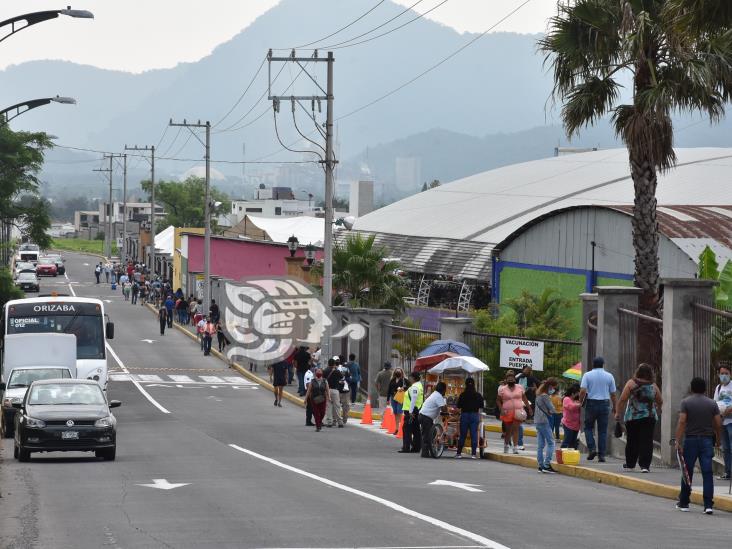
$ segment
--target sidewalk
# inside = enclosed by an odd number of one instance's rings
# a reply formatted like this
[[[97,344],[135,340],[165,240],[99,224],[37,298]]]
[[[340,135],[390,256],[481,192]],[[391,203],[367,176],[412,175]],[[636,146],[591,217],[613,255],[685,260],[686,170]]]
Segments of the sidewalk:
[[[672,500],[677,500],[680,484],[680,473],[678,469],[653,466],[648,474],[640,473],[639,467],[633,472],[622,471],[623,460],[607,456],[607,462],[587,461],[586,454],[582,454],[580,464],[576,466],[552,464],[558,473]],[[537,468],[535,430],[531,425],[525,428],[525,449],[517,454],[509,453],[504,455],[500,422],[489,416],[486,420],[488,435],[488,446],[485,452],[485,459],[535,469]],[[225,362],[245,377],[273,391],[268,371],[233,362],[213,348],[212,355]],[[730,483],[715,479],[715,509],[732,512],[732,497],[729,493]],[[691,502],[695,505],[703,505],[701,489],[701,475],[698,468],[694,475]],[[297,395],[297,378],[292,384],[285,386],[283,395],[286,400],[304,407],[304,400]],[[372,408],[373,425],[358,425],[363,428],[397,439],[379,428],[382,408]],[[194,327],[181,325],[176,322],[174,326],[197,342],[197,338]],[[352,406],[349,416],[361,419],[364,403],[357,403]],[[447,462],[454,454],[447,449],[442,459]],[[154,312],[153,308],[148,304],[149,309]]]

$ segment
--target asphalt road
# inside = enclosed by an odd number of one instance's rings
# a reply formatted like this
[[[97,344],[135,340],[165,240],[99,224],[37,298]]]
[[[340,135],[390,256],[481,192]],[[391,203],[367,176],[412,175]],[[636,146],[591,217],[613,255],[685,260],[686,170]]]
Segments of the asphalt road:
[[[15,548],[299,548],[506,547],[517,548],[616,547],[703,548],[725,547],[730,516],[720,512],[709,518],[697,508],[686,514],[675,512],[673,502],[562,476],[544,476],[527,469],[486,461],[421,459],[417,456],[397,454],[398,441],[349,423],[344,429],[324,429],[320,434],[304,424],[304,410],[286,402],[276,409],[271,393],[248,383],[214,357],[203,357],[195,342],[174,329],[160,337],[156,320],[147,309],[124,302],[120,292],[93,283],[92,258],[67,254],[68,277],[75,294],[108,299],[107,312],[116,325],[115,339],[109,343],[122,364],[110,357],[110,398],[119,399],[117,461],[103,462],[84,454],[35,454],[30,463],[22,464],[12,459],[12,441],[3,440],[0,466],[0,547]],[[438,480],[475,484],[474,491],[430,483]],[[185,485],[166,490],[146,486],[156,479]],[[67,292],[69,280],[44,279],[44,291],[55,285]]]

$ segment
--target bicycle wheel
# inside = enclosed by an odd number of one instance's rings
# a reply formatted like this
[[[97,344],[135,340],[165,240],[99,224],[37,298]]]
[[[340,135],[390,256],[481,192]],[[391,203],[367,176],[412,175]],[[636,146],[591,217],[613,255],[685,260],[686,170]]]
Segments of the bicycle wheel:
[[[431,429],[430,434],[430,445],[429,450],[430,454],[433,458],[438,459],[442,456],[445,448],[444,435],[444,430],[442,424],[434,424]]]

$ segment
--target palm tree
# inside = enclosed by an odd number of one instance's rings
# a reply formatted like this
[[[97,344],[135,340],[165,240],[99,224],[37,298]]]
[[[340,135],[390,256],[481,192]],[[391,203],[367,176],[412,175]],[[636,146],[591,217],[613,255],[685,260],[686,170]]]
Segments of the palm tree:
[[[374,244],[374,235],[364,237],[359,234],[348,235],[343,243],[335,243],[333,250],[333,286],[335,294],[335,302],[355,307],[388,308],[400,313],[405,309],[404,298],[409,296],[408,290],[396,272],[399,268],[399,262],[388,259],[385,247]],[[317,264],[314,268],[316,278],[322,275],[322,266]]]
[[[561,114],[566,131],[570,137],[609,113],[616,133],[625,143],[629,153],[630,169],[635,191],[633,226],[633,243],[635,251],[635,285],[643,289],[642,306],[650,311],[656,307],[658,290],[658,230],[656,212],[657,173],[671,169],[675,163],[671,113],[703,113],[714,123],[724,115],[724,105],[732,96],[732,2],[728,0],[560,0],[557,15],[550,20],[548,33],[539,43],[539,49],[546,54],[545,62],[553,69],[554,83],[553,96],[564,103]],[[619,104],[622,77],[629,75],[632,80],[632,97],[627,104]]]

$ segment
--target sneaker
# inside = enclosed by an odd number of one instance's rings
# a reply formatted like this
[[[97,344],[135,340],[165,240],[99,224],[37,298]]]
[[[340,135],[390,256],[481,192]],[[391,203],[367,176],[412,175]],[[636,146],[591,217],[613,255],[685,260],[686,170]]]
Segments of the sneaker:
[[[471,459],[478,459],[478,458],[476,454],[472,454],[471,457]]]
[[[648,473],[650,472],[648,468],[641,468],[641,473]]]
[[[454,457],[456,458],[454,459],[462,459],[462,455],[461,453],[457,453]]]
[[[504,454],[508,454],[509,452],[509,446],[508,444],[504,444],[504,448],[503,452]]]
[[[544,467],[539,466],[538,469],[538,473],[543,473],[545,472],[543,468]]]
[[[513,454],[519,454],[519,449],[518,449],[514,447],[513,450]]]
[[[555,474],[558,472],[552,468],[551,464],[544,467],[544,472],[551,474]]]
[[[720,480],[724,481],[728,481],[731,479],[730,474],[725,473],[725,474],[717,476],[717,479]]]
[[[711,508],[705,508],[704,513],[704,514],[708,515],[712,515],[713,513],[713,509]]]
[[[526,449],[524,445],[519,445],[518,449],[524,451]]]
[[[604,456],[600,456],[598,459],[598,462],[601,463],[606,463],[606,460]]]
[[[590,461],[594,460],[597,455],[597,452],[593,451],[590,451],[587,457],[587,460]]]
[[[622,468],[623,471],[626,472],[633,472],[635,471],[635,467],[629,467],[627,464],[623,463]]]
[[[680,511],[683,512],[689,512],[689,508],[687,504],[687,506],[683,506],[678,503],[676,503],[675,508]]]

